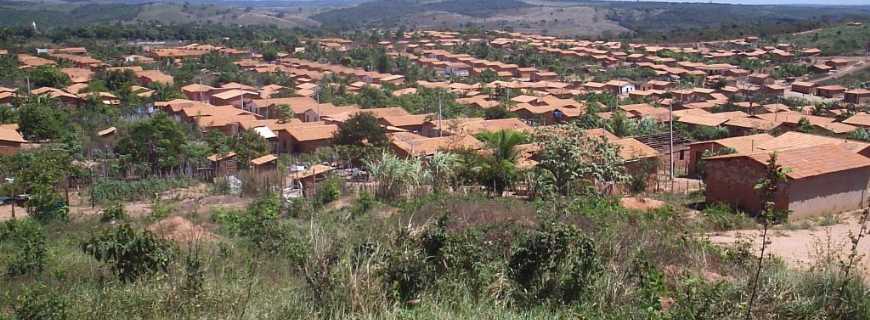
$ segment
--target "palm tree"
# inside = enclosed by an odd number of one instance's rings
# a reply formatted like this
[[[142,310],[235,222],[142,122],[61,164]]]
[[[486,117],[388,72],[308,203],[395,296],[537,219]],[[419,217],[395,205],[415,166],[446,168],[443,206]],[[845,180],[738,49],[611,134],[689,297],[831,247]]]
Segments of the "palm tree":
[[[516,163],[519,153],[516,147],[526,142],[527,138],[524,134],[516,131],[508,130],[500,130],[500,131],[480,133],[477,137],[485,143],[492,153],[482,161],[478,170],[478,176],[481,184],[500,195],[513,181],[517,174]]]

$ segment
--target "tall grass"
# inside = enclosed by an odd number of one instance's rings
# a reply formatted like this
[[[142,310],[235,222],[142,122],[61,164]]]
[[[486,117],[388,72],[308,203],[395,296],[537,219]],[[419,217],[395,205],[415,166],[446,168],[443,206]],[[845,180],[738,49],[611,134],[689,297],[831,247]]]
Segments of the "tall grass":
[[[645,214],[625,211],[608,198],[557,199],[535,205],[520,200],[471,195],[442,195],[410,200],[400,210],[381,203],[362,210],[353,206],[339,209],[324,208],[298,218],[244,211],[215,213],[213,232],[220,234],[215,241],[176,244],[174,259],[167,271],[129,283],[120,282],[107,268],[79,250],[80,243],[107,226],[94,217],[46,226],[48,258],[44,272],[27,277],[4,275],[0,279],[0,317],[15,318],[16,312],[33,294],[31,288],[45,287],[33,301],[61,301],[68,319],[154,319],[177,318],[216,319],[712,319],[736,319],[743,313],[755,260],[747,247],[718,247],[698,236],[706,226],[686,222],[675,208]],[[768,259],[760,276],[760,287],[753,313],[757,319],[830,319],[826,306],[842,281],[833,268],[793,271],[774,259]],[[522,285],[509,275],[523,247],[548,250],[555,259],[535,259],[535,270],[554,270]],[[870,314],[870,295],[859,276],[847,280],[843,303],[849,319],[866,319]],[[588,279],[578,282],[570,279],[582,257],[593,257],[600,268]],[[230,216],[239,216],[263,231],[254,236]],[[277,206],[264,201],[251,210],[276,210]],[[150,222],[144,218],[130,221],[136,229],[142,229]],[[554,293],[586,292],[566,301]],[[8,257],[8,248],[0,245],[0,257]],[[9,259],[0,259],[0,270],[5,270]],[[582,251],[576,245],[592,245]]]

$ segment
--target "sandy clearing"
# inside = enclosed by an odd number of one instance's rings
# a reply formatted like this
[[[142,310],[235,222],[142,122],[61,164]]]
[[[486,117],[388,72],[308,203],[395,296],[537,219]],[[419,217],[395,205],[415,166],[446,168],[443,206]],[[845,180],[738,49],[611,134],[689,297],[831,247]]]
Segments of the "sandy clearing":
[[[837,261],[837,259],[847,259],[852,247],[850,234],[857,234],[860,229],[859,219],[855,213],[840,214],[841,223],[829,226],[817,226],[810,229],[796,230],[773,229],[768,232],[769,238],[768,252],[780,258],[791,267],[804,270],[812,267],[823,261]],[[717,244],[728,245],[741,241],[748,241],[756,252],[760,249],[760,240],[761,230],[737,230],[708,235],[710,241]],[[865,256],[870,253],[870,236],[866,235],[859,244],[858,250],[859,254],[864,255],[857,267],[866,277],[870,277],[870,257]]]

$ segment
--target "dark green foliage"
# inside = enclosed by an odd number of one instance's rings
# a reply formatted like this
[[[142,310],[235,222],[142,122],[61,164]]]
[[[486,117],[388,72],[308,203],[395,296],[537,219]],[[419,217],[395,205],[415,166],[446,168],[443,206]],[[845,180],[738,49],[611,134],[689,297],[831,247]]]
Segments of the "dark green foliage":
[[[133,164],[143,164],[148,166],[152,172],[176,166],[184,159],[184,147],[187,137],[180,124],[162,113],[160,113],[149,119],[135,123],[127,130],[122,133],[117,145],[116,150],[119,154],[126,155]]]
[[[203,262],[199,256],[197,249],[193,249],[194,251],[185,256],[184,265],[184,281],[181,288],[181,291],[184,297],[188,299],[195,299],[201,296],[204,291],[204,284],[205,272]]]
[[[330,26],[341,28],[350,28],[356,26],[382,23],[380,24],[395,25],[395,20],[416,13],[431,10],[444,11],[482,17],[488,16],[497,10],[524,8],[530,5],[523,2],[514,0],[452,0],[427,3],[407,0],[381,0],[362,3],[354,7],[332,10],[315,15],[311,18]],[[346,17],[356,17],[350,20]]]
[[[798,122],[797,125],[797,130],[800,132],[806,133],[810,133],[814,130],[814,126],[810,123],[808,119],[804,117],[801,117]]]
[[[267,194],[257,199],[245,212],[220,211],[212,215],[211,219],[220,224],[230,235],[239,236],[250,241],[259,252],[269,255],[276,255],[287,258],[294,263],[299,263],[306,256],[306,250],[301,239],[296,225],[282,222],[278,219],[282,215],[280,199],[277,194]]]
[[[400,302],[407,302],[417,297],[425,289],[430,286],[436,275],[428,262],[427,256],[424,251],[414,248],[409,240],[400,240],[406,247],[394,250],[385,257],[384,266],[382,274],[384,284],[390,295],[396,300]],[[405,237],[408,235],[402,235],[399,237]]]
[[[777,78],[799,77],[809,73],[809,66],[806,64],[783,64],[776,67],[776,68],[772,73],[773,76]]]
[[[59,139],[69,133],[70,129],[69,115],[57,101],[45,98],[36,98],[27,100],[18,107],[19,128],[26,139],[39,141]]]
[[[338,199],[341,194],[341,184],[343,183],[343,179],[337,176],[333,176],[319,183],[317,186],[315,197],[314,199],[315,205],[319,206],[323,206],[328,204]]]
[[[725,204],[718,203],[709,205],[702,210],[701,213],[704,219],[704,223],[708,225],[711,230],[724,231],[736,229],[747,229],[756,226],[756,223],[744,213],[734,210]]]
[[[354,202],[350,209],[352,216],[357,217],[362,216],[366,214],[377,205],[377,199],[371,194],[367,192],[361,192],[359,196]]]
[[[34,88],[46,87],[63,88],[70,84],[70,80],[68,76],[60,71],[57,67],[51,66],[40,66],[27,73]]]
[[[107,89],[113,92],[120,92],[124,90],[129,90],[130,86],[136,84],[138,81],[136,75],[132,70],[127,69],[122,71],[110,71],[96,74],[95,78],[100,79],[104,82]]]
[[[498,119],[515,118],[518,116],[513,113],[506,107],[501,105],[493,108],[486,109],[484,116],[484,118],[489,120],[492,119]]]
[[[535,303],[535,301],[546,301],[569,304],[577,301],[585,296],[594,276],[601,271],[602,266],[593,242],[573,226],[559,223],[550,223],[544,225],[541,230],[532,234],[523,242],[514,249],[508,265],[508,277],[519,286],[518,299],[527,303]]]
[[[849,134],[849,139],[851,139],[863,141],[870,141],[870,133],[867,129],[861,128],[859,128],[854,131],[850,133]]]
[[[46,223],[58,221],[59,222],[66,222],[69,218],[69,209],[65,200],[56,192],[52,190],[40,189],[35,189],[28,202],[30,216],[41,222]]]
[[[127,219],[127,216],[124,207],[123,203],[118,202],[111,205],[106,208],[101,212],[100,219],[101,222],[112,222],[119,221]]]
[[[265,61],[273,61],[277,59],[278,55],[278,50],[272,47],[268,47],[261,52],[262,56]]]
[[[385,130],[379,123],[378,119],[370,113],[361,112],[356,114],[340,125],[338,130],[333,138],[336,144],[341,145],[355,145],[359,146],[364,144],[378,146],[385,146],[388,142]]]
[[[130,181],[110,179],[99,179],[92,185],[88,196],[97,203],[108,203],[128,201],[146,200],[154,197],[154,195],[171,189],[185,187],[190,185],[195,181],[185,178],[161,178],[153,177]]]
[[[250,161],[267,153],[269,150],[268,142],[256,132],[252,130],[247,130],[231,138],[231,149],[237,153],[237,160],[241,168],[246,168],[250,165]]]
[[[98,261],[108,264],[110,269],[124,282],[131,282],[135,281],[143,276],[159,272],[166,272],[174,254],[168,241],[157,238],[152,232],[145,230],[139,232],[135,231],[129,224],[123,224],[103,232],[82,243],[81,248],[85,253],[92,256]]]
[[[19,296],[13,308],[14,319],[25,320],[64,320],[70,318],[68,313],[69,305],[68,301],[54,292],[54,290],[43,287],[31,289]]]
[[[7,273],[13,276],[40,273],[45,267],[47,255],[46,240],[45,232],[41,225],[30,219],[23,219],[21,220],[12,220],[4,222],[0,225],[0,248],[7,249],[11,249],[14,253],[12,257],[8,262]]]

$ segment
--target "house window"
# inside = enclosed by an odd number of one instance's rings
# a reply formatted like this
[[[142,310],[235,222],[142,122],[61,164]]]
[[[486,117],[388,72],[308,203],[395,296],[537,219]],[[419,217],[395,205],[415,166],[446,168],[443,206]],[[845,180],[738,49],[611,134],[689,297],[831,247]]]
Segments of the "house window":
[[[679,154],[679,160],[682,160],[680,161],[684,160],[684,154],[685,150],[681,150]]]

